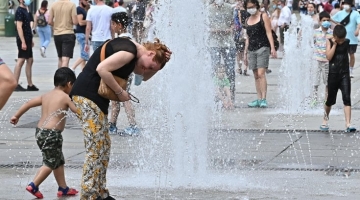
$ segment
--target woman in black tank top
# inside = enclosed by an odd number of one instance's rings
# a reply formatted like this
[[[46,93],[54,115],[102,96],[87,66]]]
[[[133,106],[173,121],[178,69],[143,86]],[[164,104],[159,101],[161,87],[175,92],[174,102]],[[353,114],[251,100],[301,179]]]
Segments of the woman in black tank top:
[[[108,130],[108,116],[109,100],[102,97],[98,94],[98,90],[101,78],[115,93],[121,101],[126,101],[130,100],[129,93],[121,88],[114,79],[113,74],[126,80],[132,72],[142,76],[144,81],[149,79],[160,70],[161,70],[170,58],[171,52],[167,47],[158,40],[153,43],[149,42],[141,45],[127,38],[115,38],[107,43],[105,50],[105,59],[101,62],[100,57],[102,46],[95,50],[83,70],[79,75],[70,94],[78,110],[78,117],[82,123],[82,127],[86,152],[81,184],[81,195],[80,199],[103,199],[112,200],[106,187],[106,173],[110,155],[111,142]],[[125,32],[128,21],[127,15],[123,12],[118,19],[112,21],[112,27],[118,27]]]
[[[269,18],[266,13],[259,12],[260,6],[258,0],[247,0],[245,3],[245,7],[251,16],[246,20],[246,31],[247,35],[245,51],[245,55],[246,59],[249,69],[253,70],[255,80],[255,84],[257,89],[257,99],[247,104],[250,107],[267,107],[266,95],[267,91],[267,84],[265,74],[267,68],[269,63],[269,58],[270,54],[274,57],[276,57],[276,52],[272,35],[271,23]]]

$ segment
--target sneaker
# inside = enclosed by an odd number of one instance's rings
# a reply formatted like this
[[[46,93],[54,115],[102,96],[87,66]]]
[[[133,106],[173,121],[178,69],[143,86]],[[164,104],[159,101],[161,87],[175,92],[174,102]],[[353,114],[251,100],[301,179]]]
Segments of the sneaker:
[[[266,73],[269,74],[273,71],[269,69],[266,69]]]
[[[45,47],[41,47],[40,50],[41,56],[44,58],[46,58],[45,51],[46,50]]]
[[[42,193],[39,191],[38,186],[37,188],[33,182],[31,182],[26,188],[26,190],[32,194],[39,199],[42,199],[43,197]]]
[[[255,100],[249,103],[248,104],[249,107],[259,107],[260,105],[260,100]]]
[[[28,84],[27,89],[27,91],[39,91],[39,90],[35,85],[29,86]]]
[[[118,130],[115,124],[113,123],[109,123],[110,127],[109,125],[109,133],[112,134],[117,134],[117,130]]]
[[[266,99],[262,99],[261,101],[260,99],[260,103],[259,107],[262,108],[266,108],[268,106],[267,103]]]
[[[15,87],[14,91],[28,91],[24,88],[23,88],[19,83],[16,88]]]
[[[140,129],[135,125],[130,125],[130,126],[124,129],[121,133],[123,135],[135,136],[140,134]]]
[[[247,73],[247,69],[246,71],[245,69],[243,75],[246,76],[251,76]]]
[[[347,127],[348,128],[344,131],[347,133],[354,132],[357,130],[355,129],[357,128],[351,126]]]
[[[77,194],[79,192],[76,189],[67,187],[65,189],[61,187],[59,187],[58,190],[57,195],[58,197],[65,196],[72,196]]]
[[[312,108],[317,106],[318,102],[316,99],[313,99],[310,103],[310,107],[312,107]]]

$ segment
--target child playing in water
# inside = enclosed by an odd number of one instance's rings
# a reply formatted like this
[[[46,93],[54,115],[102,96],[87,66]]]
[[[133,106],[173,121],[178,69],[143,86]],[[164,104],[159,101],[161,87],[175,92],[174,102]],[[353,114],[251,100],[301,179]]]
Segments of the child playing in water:
[[[215,78],[216,96],[221,100],[224,107],[224,108],[229,109],[233,109],[234,107],[231,98],[230,86],[230,82],[225,73],[225,66],[221,65],[220,66],[217,70],[217,74]]]
[[[320,127],[321,130],[325,131],[329,130],[328,122],[331,106],[335,104],[338,90],[340,89],[342,93],[342,97],[344,105],[344,111],[345,115],[346,127],[345,132],[354,132],[357,130],[351,126],[351,97],[350,99],[351,91],[351,87],[349,65],[348,49],[350,40],[345,38],[347,33],[345,27],[341,25],[336,25],[333,31],[333,38],[327,40],[326,47],[326,56],[329,61],[328,89],[327,100],[324,107],[325,112],[322,125]]]
[[[312,106],[316,105],[318,101],[318,88],[320,84],[321,80],[325,85],[325,100],[327,96],[327,81],[329,69],[329,62],[327,58],[326,57],[326,41],[331,38],[332,38],[333,34],[333,32],[331,28],[330,15],[326,12],[324,11],[319,14],[320,24],[321,22],[321,27],[315,30],[314,33],[314,39],[315,45],[314,43],[315,51],[315,58],[317,62],[316,76],[314,84],[314,90]]]
[[[64,165],[65,163],[62,148],[63,139],[61,133],[64,129],[65,125],[65,113],[60,111],[67,111],[69,107],[75,114],[77,109],[71,100],[68,94],[69,94],[76,79],[74,72],[70,69],[66,67],[62,67],[57,70],[54,76],[54,82],[55,88],[49,92],[41,96],[33,98],[23,105],[20,108],[12,118],[11,117],[10,123],[16,125],[22,115],[32,107],[41,106],[41,116],[36,129],[35,137],[39,147],[42,152],[43,160],[43,166],[40,167],[33,180],[25,189],[38,198],[43,198],[42,194],[39,190],[39,185],[53,172],[59,188],[58,189],[57,196],[77,195],[78,191],[68,187],[65,181],[64,170]]]

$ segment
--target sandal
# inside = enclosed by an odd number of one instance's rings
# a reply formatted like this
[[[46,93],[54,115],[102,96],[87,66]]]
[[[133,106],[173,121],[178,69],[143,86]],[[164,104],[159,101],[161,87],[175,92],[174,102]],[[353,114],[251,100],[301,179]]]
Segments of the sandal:
[[[329,127],[326,123],[324,126],[324,124],[320,126],[320,130],[323,131],[328,131],[329,129]]]
[[[355,129],[357,128],[351,126],[347,127],[348,128],[344,131],[347,133],[354,132],[357,130]]]
[[[77,194],[79,192],[76,189],[67,187],[65,189],[59,186],[57,194],[58,197],[65,196],[72,196]]]
[[[42,199],[43,197],[42,193],[39,191],[38,186],[37,188],[33,182],[31,182],[26,188],[26,190],[39,199]]]

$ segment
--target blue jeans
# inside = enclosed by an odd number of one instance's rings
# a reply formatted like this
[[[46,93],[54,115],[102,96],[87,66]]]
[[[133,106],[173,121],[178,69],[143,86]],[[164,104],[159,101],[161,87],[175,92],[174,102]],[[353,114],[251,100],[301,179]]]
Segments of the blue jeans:
[[[93,51],[94,51],[104,43],[104,41],[92,41]]]
[[[42,48],[43,47],[47,48],[50,42],[51,36],[51,29],[49,25],[48,25],[44,27],[40,27],[38,26],[37,28],[37,32],[39,36],[40,40],[40,44]]]
[[[85,34],[83,33],[76,33],[75,36],[76,34],[76,38],[78,42],[80,45],[80,56],[83,60],[88,61],[89,59],[89,53],[85,51]]]

